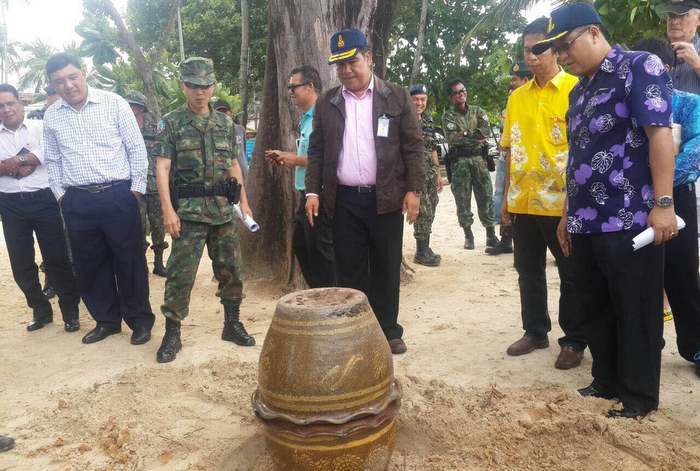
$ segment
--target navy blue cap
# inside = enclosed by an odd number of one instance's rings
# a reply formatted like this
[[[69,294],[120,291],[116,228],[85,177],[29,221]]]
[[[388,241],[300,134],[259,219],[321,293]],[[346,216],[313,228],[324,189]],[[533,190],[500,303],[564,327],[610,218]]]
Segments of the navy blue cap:
[[[553,11],[549,19],[546,37],[545,39],[535,44],[532,49],[534,54],[539,55],[552,47],[555,40],[563,37],[576,28],[587,25],[595,24],[597,25],[602,24],[602,20],[592,5],[587,3],[574,3],[565,5]]]
[[[700,1],[696,0],[668,0],[660,5],[656,6],[656,11],[659,16],[664,17],[670,13],[678,15],[684,15],[688,13],[691,9],[700,9]]]
[[[411,86],[410,85],[409,92],[411,96],[423,94],[428,96],[428,90],[426,85],[422,84],[415,84]]]
[[[336,33],[331,37],[330,46],[331,54],[327,63],[331,64],[341,62],[354,58],[358,51],[368,47],[365,35],[358,29],[351,28],[342,30]]]
[[[520,61],[513,64],[510,71],[511,75],[515,75],[522,78],[529,78],[533,76],[532,72],[525,61]]]

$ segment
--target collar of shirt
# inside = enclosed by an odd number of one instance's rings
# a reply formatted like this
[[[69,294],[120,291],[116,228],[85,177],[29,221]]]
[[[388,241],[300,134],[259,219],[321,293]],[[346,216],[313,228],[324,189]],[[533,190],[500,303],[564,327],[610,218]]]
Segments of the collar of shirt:
[[[342,93],[344,97],[351,97],[357,100],[361,100],[372,96],[375,82],[374,75],[372,75],[370,83],[365,93],[362,97],[358,97],[355,93],[348,89],[343,85],[342,88]]]
[[[307,111],[302,114],[302,121],[305,120],[312,118],[315,110],[315,105],[312,105]]]
[[[92,87],[88,86],[88,91],[87,98],[85,104],[83,108],[89,103],[100,103],[102,100],[100,94]],[[63,98],[59,98],[56,103],[57,108],[67,107],[73,109],[73,107],[66,102]]]
[[[17,129],[13,130],[12,130],[8,128],[4,125],[5,124],[0,122],[0,133],[4,132],[8,132],[13,134],[23,128],[27,128],[26,122],[23,119],[23,121]]]

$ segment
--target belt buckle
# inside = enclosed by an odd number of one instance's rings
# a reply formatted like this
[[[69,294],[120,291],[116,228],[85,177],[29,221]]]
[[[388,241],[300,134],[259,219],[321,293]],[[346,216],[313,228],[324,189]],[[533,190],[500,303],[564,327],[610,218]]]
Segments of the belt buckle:
[[[357,192],[360,193],[372,193],[372,187],[368,185],[362,185],[357,187]]]

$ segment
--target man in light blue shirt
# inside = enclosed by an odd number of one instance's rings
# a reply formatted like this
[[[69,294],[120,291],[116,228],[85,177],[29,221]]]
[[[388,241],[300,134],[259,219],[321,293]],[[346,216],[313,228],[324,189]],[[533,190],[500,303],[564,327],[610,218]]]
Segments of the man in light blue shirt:
[[[309,139],[313,129],[313,117],[316,101],[322,90],[321,80],[317,71],[312,66],[305,65],[293,69],[290,73],[288,88],[291,100],[302,112],[299,125],[299,137],[296,141],[296,152],[287,152],[279,150],[266,150],[265,155],[273,163],[294,169],[294,186],[300,193],[300,204],[294,221],[293,240],[293,248],[306,282],[311,288],[336,286],[335,261],[331,226],[325,217],[319,219],[312,228],[309,224],[305,208],[305,177]]]
[[[147,268],[138,200],[146,191],[148,161],[146,149],[139,127],[128,103],[116,94],[88,87],[80,59],[67,53],[58,53],[49,58],[46,67],[48,77],[61,98],[46,110],[44,118],[44,154],[51,188],[62,209],[71,245],[80,296],[98,325],[83,338],[83,343],[93,343],[120,332],[122,318],[132,330],[131,343],[137,345],[148,342],[155,318],[150,307]]]

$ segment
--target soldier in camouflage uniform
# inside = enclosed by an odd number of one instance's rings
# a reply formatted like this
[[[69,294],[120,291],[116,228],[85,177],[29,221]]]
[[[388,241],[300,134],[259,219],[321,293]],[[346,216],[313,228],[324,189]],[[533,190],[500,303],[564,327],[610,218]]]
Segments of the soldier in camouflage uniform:
[[[486,163],[481,155],[481,148],[489,134],[489,124],[485,111],[479,107],[467,105],[467,92],[462,81],[452,80],[447,85],[450,100],[453,106],[445,111],[442,118],[444,131],[449,145],[449,162],[445,163],[450,167],[451,179],[451,187],[456,203],[459,223],[465,234],[465,249],[474,249],[474,237],[471,228],[473,221],[473,214],[471,210],[471,195],[473,189],[477,203],[479,219],[486,228],[487,239],[486,246],[492,247],[499,243],[494,227],[496,223],[493,206],[493,189]]]
[[[145,247],[149,245],[146,237],[150,231],[151,237],[151,247],[154,252],[154,266],[153,273],[164,278],[166,274],[163,264],[163,252],[169,246],[165,239],[165,233],[163,225],[163,217],[157,190],[155,168],[155,158],[153,152],[157,144],[156,139],[157,127],[149,116],[145,96],[137,91],[131,91],[125,97],[135,115],[143,136],[147,151],[148,159],[147,188],[146,193],[139,201],[139,208],[141,216],[144,235]]]
[[[430,114],[426,112],[428,96],[428,91],[426,85],[418,84],[412,86],[409,91],[421,123],[425,149],[424,154],[427,164],[427,170],[425,182],[420,195],[420,207],[418,216],[414,224],[414,237],[416,241],[416,253],[414,257],[414,262],[423,265],[433,267],[439,265],[441,260],[440,255],[435,254],[430,247],[430,237],[432,224],[435,216],[435,212],[438,201],[438,194],[442,189],[442,182],[439,172],[439,165],[434,134],[435,134],[433,122]]]
[[[227,199],[224,187],[229,177],[233,177],[241,184],[240,207],[244,213],[252,215],[246,197],[241,170],[236,158],[238,151],[233,121],[228,116],[213,109],[208,102],[214,91],[215,78],[212,60],[200,57],[190,57],[179,65],[182,89],[188,101],[184,106],[164,116],[159,126],[159,148],[157,152],[157,180],[166,231],[173,237],[173,247],[168,261],[164,301],[161,310],[166,318],[166,331],[156,359],[160,363],[173,361],[181,348],[180,323],[188,314],[191,292],[205,243],[219,284],[217,294],[223,304],[225,317],[222,339],[244,346],[255,345],[254,337],[249,336],[239,319],[239,314],[242,292],[234,222],[234,209]],[[169,186],[171,173],[173,181],[173,196]]]

